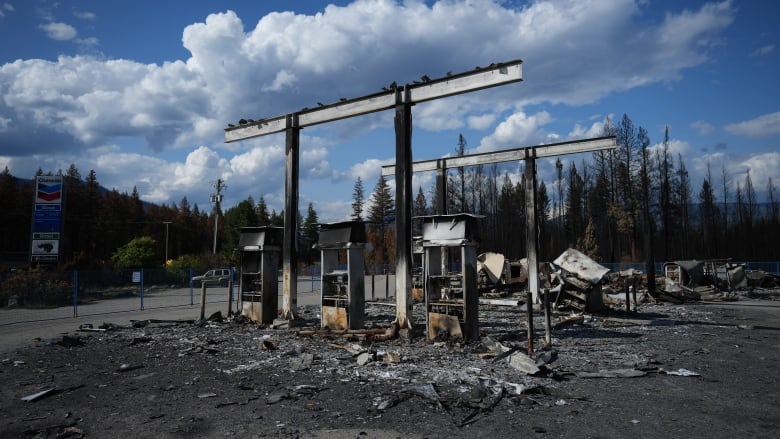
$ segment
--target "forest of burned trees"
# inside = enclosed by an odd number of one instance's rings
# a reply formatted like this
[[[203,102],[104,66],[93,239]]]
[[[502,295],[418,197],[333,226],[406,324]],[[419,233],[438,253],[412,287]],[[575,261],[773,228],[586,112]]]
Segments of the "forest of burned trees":
[[[556,161],[554,181],[539,181],[537,190],[540,260],[552,260],[569,247],[575,247],[603,262],[644,261],[650,244],[656,261],[726,258],[742,261],[779,260],[780,214],[775,186],[769,178],[763,200],[759,200],[749,173],[738,176],[729,175],[725,168],[709,170],[702,182],[691,182],[683,158],[670,153],[668,131],[660,146],[651,152],[648,133],[624,115],[618,124],[606,121],[604,135],[616,135],[618,149],[594,153],[578,164]],[[204,266],[231,262],[242,226],[283,225],[283,212],[270,211],[261,197],[256,203],[251,197],[224,211],[219,221],[218,259],[203,260],[212,250],[214,221],[211,207],[201,209],[184,198],[178,203],[158,205],[143,202],[135,189],[129,194],[101,188],[94,170],[83,178],[74,164],[66,171],[57,171],[64,176],[64,218],[60,249],[64,268],[110,268],[112,253],[136,237],[151,236],[159,245],[159,262],[163,263],[167,228],[170,259],[191,255]],[[448,213],[465,212],[484,216],[480,223],[481,251],[496,251],[514,259],[526,256],[525,197],[522,161],[513,171],[500,173],[496,165],[450,169],[447,190]],[[22,265],[29,260],[30,232],[34,186],[32,180],[16,178],[6,169],[0,173],[0,263]],[[363,182],[358,178],[353,194],[352,219],[367,220],[370,245],[365,258],[368,268],[376,272],[395,269],[395,204],[387,181],[381,176],[369,200],[364,200]],[[318,215],[310,203],[304,216],[299,213],[299,262],[310,266],[320,258],[316,248]],[[424,189],[417,187],[412,209],[414,217],[436,213],[436,205],[427,202]],[[466,140],[460,136],[455,154],[466,155]],[[435,200],[436,188],[429,188],[427,199]],[[419,235],[419,224],[413,224],[413,234]]]
[[[596,152],[579,164],[571,163],[566,167],[560,159],[555,162],[556,177],[552,183],[539,180],[537,190],[540,260],[552,260],[570,246],[578,249],[603,262],[645,262],[651,245],[655,261],[728,258],[738,261],[777,260],[780,256],[780,211],[775,187],[771,179],[767,183],[765,200],[758,200],[749,172],[737,177],[728,174],[725,168],[709,171],[703,181],[691,182],[683,158],[671,154],[668,127],[660,147],[650,151],[651,142],[645,129],[636,126],[626,114],[616,125],[606,120],[603,136],[616,136],[617,150]],[[497,165],[450,169],[447,186],[447,212],[466,212],[482,215],[480,251],[498,251],[511,259],[524,258],[526,250],[525,191],[522,162],[516,172],[500,174]],[[426,204],[422,192],[419,188],[413,211],[415,216],[437,212],[436,206]],[[461,135],[455,151],[456,155],[466,155],[465,140]],[[434,200],[436,191],[433,187],[427,198]]]

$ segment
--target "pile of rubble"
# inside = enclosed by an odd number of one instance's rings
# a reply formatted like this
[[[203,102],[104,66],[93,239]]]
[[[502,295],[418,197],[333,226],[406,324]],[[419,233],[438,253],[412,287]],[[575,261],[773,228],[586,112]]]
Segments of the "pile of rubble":
[[[657,287],[653,293],[647,292],[647,277],[644,272],[634,269],[612,272],[578,250],[569,248],[551,263],[542,263],[539,268],[541,289],[548,292],[555,309],[594,313],[604,311],[607,306],[636,310],[640,303],[666,302],[676,304],[691,302],[736,301],[740,296],[771,299],[779,298],[775,291],[780,284],[780,276],[763,271],[747,271],[743,264],[733,263],[727,260],[681,261],[670,262],[664,265],[664,276],[657,276],[655,280]],[[478,267],[481,282],[480,291],[483,298],[502,297],[506,303],[522,303],[526,298],[528,274],[526,258],[511,263],[498,253],[486,253],[479,256]],[[480,303],[497,304],[496,299],[482,299]]]

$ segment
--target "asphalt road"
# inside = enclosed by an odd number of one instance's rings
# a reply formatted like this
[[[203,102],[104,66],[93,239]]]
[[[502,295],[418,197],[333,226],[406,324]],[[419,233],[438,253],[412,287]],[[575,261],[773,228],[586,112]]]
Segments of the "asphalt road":
[[[158,290],[146,293],[143,298],[143,310],[140,296],[95,301],[79,304],[75,310],[73,306],[66,306],[54,308],[0,308],[0,354],[38,339],[49,339],[56,338],[64,333],[75,332],[82,324],[91,324],[96,327],[105,322],[124,325],[136,320],[158,319],[163,320],[196,319],[200,318],[200,289],[183,288]],[[221,311],[226,316],[228,312],[228,287],[214,287],[207,290],[204,315],[208,316],[217,311]],[[307,281],[299,283],[297,302],[299,306],[318,304],[320,299],[320,292],[312,290],[311,282]],[[282,303],[281,293],[279,299],[279,307]],[[234,288],[234,300],[238,291]],[[232,306],[236,311],[236,302]]]

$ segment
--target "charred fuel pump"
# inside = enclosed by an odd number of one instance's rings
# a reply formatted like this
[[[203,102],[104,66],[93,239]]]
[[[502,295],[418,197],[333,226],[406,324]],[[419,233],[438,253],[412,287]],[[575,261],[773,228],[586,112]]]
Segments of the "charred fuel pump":
[[[423,216],[422,243],[424,251],[424,263],[426,322],[428,338],[433,339],[445,331],[448,335],[476,341],[479,337],[477,275],[477,246],[478,242],[476,222],[481,216],[461,213],[462,214]]]
[[[280,227],[264,226],[266,227],[241,227],[239,242],[240,256],[240,287],[241,313],[254,321],[271,324],[277,316],[278,302],[278,277],[282,238],[284,229]]]
[[[365,309],[365,267],[363,251],[365,247],[366,239],[365,224],[361,221],[348,221],[334,223],[320,224],[320,232],[317,246],[321,251],[321,327],[333,329],[362,329]]]

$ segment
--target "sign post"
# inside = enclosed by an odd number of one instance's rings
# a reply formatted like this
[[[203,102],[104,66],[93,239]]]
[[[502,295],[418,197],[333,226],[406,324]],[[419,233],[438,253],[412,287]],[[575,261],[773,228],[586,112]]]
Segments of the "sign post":
[[[59,261],[60,239],[62,222],[63,177],[59,175],[54,176],[37,176],[33,211],[30,261],[34,264],[55,264]]]

